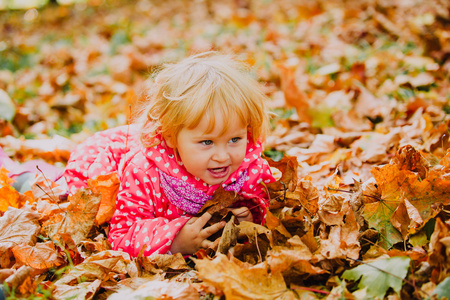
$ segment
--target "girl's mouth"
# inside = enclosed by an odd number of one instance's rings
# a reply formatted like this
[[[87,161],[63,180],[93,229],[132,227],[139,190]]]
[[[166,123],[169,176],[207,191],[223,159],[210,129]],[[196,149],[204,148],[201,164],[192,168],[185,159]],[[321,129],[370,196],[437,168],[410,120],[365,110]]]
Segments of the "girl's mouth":
[[[214,168],[209,168],[208,170],[212,177],[216,178],[220,178],[225,177],[228,173],[229,167],[227,166],[228,167]]]

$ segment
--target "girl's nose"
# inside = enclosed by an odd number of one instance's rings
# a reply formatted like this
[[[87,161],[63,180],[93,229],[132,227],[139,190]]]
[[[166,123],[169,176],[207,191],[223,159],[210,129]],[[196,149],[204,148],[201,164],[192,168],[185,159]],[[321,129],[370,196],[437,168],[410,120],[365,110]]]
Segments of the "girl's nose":
[[[229,157],[228,151],[225,150],[227,149],[223,149],[217,148],[213,155],[212,159],[218,162],[224,162],[228,160],[230,156]]]

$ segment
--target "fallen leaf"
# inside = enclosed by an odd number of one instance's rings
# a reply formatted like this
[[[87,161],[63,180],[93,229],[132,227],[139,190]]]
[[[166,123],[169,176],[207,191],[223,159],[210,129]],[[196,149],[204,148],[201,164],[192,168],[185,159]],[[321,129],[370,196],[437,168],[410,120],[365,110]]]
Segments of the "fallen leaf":
[[[231,207],[233,203],[240,199],[236,192],[224,190],[221,185],[214,193],[212,199],[207,201],[200,210],[197,215],[202,215],[205,211],[213,215],[225,209],[226,208]],[[228,212],[227,210],[221,217],[224,217]]]
[[[100,175],[93,179],[88,179],[87,183],[90,189],[95,193],[99,193],[101,196],[101,198],[97,215],[95,217],[95,225],[100,225],[110,221],[115,211],[116,207],[116,196],[119,189],[120,183],[118,178],[117,173],[113,172],[106,175]]]
[[[31,278],[34,278],[33,271],[32,267],[25,266],[21,266],[15,273],[10,276],[5,280],[5,284],[9,286],[11,290],[12,289],[16,290],[20,295],[28,296],[34,294],[36,289],[36,282]]]
[[[113,300],[118,300],[127,299],[131,300],[150,299],[162,299],[173,300],[177,299],[196,300],[201,300],[200,296],[196,289],[188,282],[180,282],[164,280],[160,281],[156,280],[147,282],[138,287],[135,291],[129,289],[117,290],[119,291],[108,298],[108,299]]]
[[[378,260],[363,264],[350,270],[346,270],[342,275],[342,278],[349,280],[356,281],[360,280],[358,284],[358,289],[366,289],[367,295],[374,298],[383,299],[388,289],[392,288],[398,295],[402,287],[403,281],[407,274],[410,266],[410,257],[400,256],[391,258]]]
[[[32,246],[36,243],[38,234],[41,228],[38,222],[39,215],[26,207],[21,209],[18,209],[10,207],[0,219],[0,251],[2,255],[1,263],[13,247],[23,244]],[[2,263],[1,267],[4,268],[9,266]]]
[[[63,285],[55,284],[55,289],[52,294],[55,299],[62,300],[66,299],[81,300],[88,300],[93,299],[101,285],[102,281],[97,279],[92,282],[82,282],[77,284],[73,286],[67,285]]]
[[[409,233],[422,225],[423,221],[417,209],[407,200],[403,199],[400,203],[397,208],[394,212],[390,220],[392,224],[402,235],[403,239],[406,239],[409,235]]]
[[[300,120],[308,123],[312,122],[311,116],[307,113],[310,106],[308,101],[307,96],[297,85],[295,78],[295,73],[296,69],[294,67],[282,65],[280,63],[279,67],[280,71],[281,83],[281,90],[283,91],[285,99],[287,105],[291,107],[295,107]]]
[[[0,284],[4,284],[3,283],[5,280],[6,279],[10,276],[14,274],[16,270],[12,269],[0,269]]]
[[[62,213],[54,215],[42,224],[42,228],[46,235],[52,238],[62,240],[58,237],[62,233],[69,233],[76,245],[84,239],[85,239],[90,230],[94,224],[95,217],[97,214],[101,197],[97,194],[93,194],[84,189],[79,189],[75,195],[69,197],[70,204],[66,211]]]
[[[227,254],[229,249],[235,245],[236,245],[238,237],[240,231],[239,227],[235,224],[235,216],[233,215],[229,221],[228,221],[223,229],[222,235],[220,238],[219,244],[218,245],[217,252],[224,254]]]
[[[20,208],[24,203],[21,202],[20,194],[14,189],[11,184],[15,181],[8,177],[9,171],[2,166],[0,169],[0,212],[6,212],[9,206],[16,208]]]
[[[65,260],[59,256],[54,244],[50,241],[43,243],[38,243],[33,246],[27,245],[18,245],[11,249],[18,265],[27,265],[33,269],[33,274],[40,274],[47,271],[51,268],[56,268],[64,264],[65,264]]]
[[[450,242],[449,238],[450,234],[450,226],[442,221],[440,218],[437,218],[433,234],[431,236],[429,246],[430,248],[428,252],[428,262],[433,266],[444,266],[450,270]]]
[[[233,262],[228,260],[224,254],[219,254],[212,260],[205,259],[201,260],[195,260],[196,266],[198,270],[200,278],[205,282],[213,286],[224,294],[227,299],[253,299],[273,299],[279,297],[284,294],[287,290],[284,280],[280,273],[268,273],[267,266],[263,263],[249,267],[242,267]]]
[[[166,272],[172,273],[173,272],[180,273],[189,269],[189,268],[180,252],[172,255],[166,254],[161,254],[155,255],[148,257],[143,257],[138,259],[140,265],[142,269],[143,274],[147,275],[148,274],[162,274]]]

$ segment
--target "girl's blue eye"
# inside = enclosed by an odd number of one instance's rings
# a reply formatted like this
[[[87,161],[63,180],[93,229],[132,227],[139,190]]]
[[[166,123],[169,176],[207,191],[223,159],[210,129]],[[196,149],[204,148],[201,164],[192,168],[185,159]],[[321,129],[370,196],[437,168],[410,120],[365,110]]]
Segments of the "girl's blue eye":
[[[212,141],[210,140],[203,140],[205,141],[201,141],[200,143],[207,146],[212,144]]]
[[[242,138],[239,137],[235,137],[230,140],[232,143],[236,143]]]

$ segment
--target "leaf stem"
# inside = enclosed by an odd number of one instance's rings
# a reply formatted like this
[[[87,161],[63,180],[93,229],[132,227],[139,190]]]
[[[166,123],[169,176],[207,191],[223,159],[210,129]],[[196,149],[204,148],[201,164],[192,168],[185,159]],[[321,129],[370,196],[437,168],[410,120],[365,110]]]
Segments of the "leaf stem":
[[[412,286],[417,293],[417,290],[429,296],[430,297],[431,295],[415,285],[415,282],[411,282],[411,281],[396,275],[389,272],[371,264],[370,264],[358,259],[354,259],[350,257],[346,256],[347,259],[352,260],[356,262],[358,262],[374,268],[382,272],[397,278],[408,284]]]
[[[348,193],[352,194],[354,193],[353,191],[349,191],[340,189],[330,188],[332,187],[327,187],[327,190],[330,190],[335,191]],[[380,198],[375,196],[370,195],[362,194],[362,196],[367,197],[374,199],[378,201],[382,201],[383,199]]]
[[[295,287],[291,287],[291,289],[297,289],[309,291],[316,293],[318,293],[328,295],[330,294],[330,292],[316,289],[312,288],[297,286]]]

